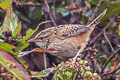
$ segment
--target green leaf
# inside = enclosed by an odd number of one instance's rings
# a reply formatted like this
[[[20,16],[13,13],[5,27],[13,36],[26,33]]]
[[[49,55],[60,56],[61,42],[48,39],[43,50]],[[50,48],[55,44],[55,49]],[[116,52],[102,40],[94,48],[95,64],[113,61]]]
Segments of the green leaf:
[[[99,0],[93,0],[89,3],[92,5],[97,5]]]
[[[46,76],[45,73],[41,72],[39,72],[34,74],[33,73],[32,77],[45,77]]]
[[[25,36],[20,40],[24,42],[25,41],[28,39],[33,35],[34,31],[35,30],[29,29],[28,29],[26,33],[26,36]]]
[[[109,19],[111,17],[115,16],[116,14],[120,14],[120,6],[114,7],[114,8],[112,7],[108,11],[107,15],[104,18]],[[120,4],[120,3],[119,3]],[[118,8],[117,8],[118,7]]]
[[[33,75],[32,73],[32,77],[46,77],[55,69],[51,68],[47,68],[49,69],[42,70],[41,72],[35,72]]]
[[[73,80],[76,80],[77,74],[77,72],[75,72],[75,74],[73,76]]]
[[[30,38],[38,29],[38,26],[35,30],[29,29],[27,30],[26,35],[27,36],[25,36],[21,39],[16,41],[19,43],[16,49],[15,50],[17,51],[22,50],[27,47],[30,46],[28,45],[30,44],[25,41]]]
[[[5,67],[7,70],[8,71],[14,75],[18,80],[31,80],[28,74],[24,68],[15,58],[5,51],[1,49],[0,50],[0,62],[1,66]]]
[[[5,10],[6,9],[10,6],[11,6],[12,2],[12,0],[4,0],[4,1],[0,3],[0,7]]]
[[[114,65],[114,61],[112,60],[111,60],[108,65],[108,69],[109,68]]]
[[[17,40],[20,42],[24,42],[28,39],[37,31],[39,27],[38,26],[35,30],[31,29],[28,29],[26,33],[26,37],[25,35],[21,40]]]
[[[69,11],[64,7],[62,6],[63,7],[58,7],[56,11],[58,13]]]
[[[58,75],[57,77],[57,72],[55,72],[52,78],[52,80],[59,80]]]
[[[16,77],[13,77],[12,80],[17,80]]]
[[[7,43],[3,42],[0,42],[0,48],[1,48],[6,51],[8,52],[12,52],[12,49],[15,49],[16,47]]]
[[[29,43],[25,42],[24,43],[20,43],[16,48],[15,50],[17,51],[21,50],[20,51],[24,49],[29,46]]]
[[[40,11],[38,10],[41,10],[41,6],[37,7],[36,6],[32,14],[31,18],[34,20],[40,20],[42,16]],[[36,14],[37,14],[37,15],[36,16]]]
[[[10,8],[7,8],[6,13],[2,26],[0,28],[0,35],[2,35],[2,32],[8,30],[12,31],[12,33],[15,31],[18,26],[18,23],[20,25],[17,17],[14,13],[12,9],[12,7],[8,7]]]
[[[59,69],[54,63],[53,65],[56,69],[60,76],[59,76],[61,80],[64,80],[63,74],[62,73]]]
[[[23,39],[17,40],[18,44],[17,48],[14,50],[18,51],[20,50],[20,51],[24,49],[29,46],[29,45],[30,44],[25,41],[30,38],[38,29],[39,28],[38,26],[35,30],[29,29],[27,30],[26,34],[27,35],[22,38]],[[16,33],[15,32],[15,34],[16,34]],[[17,32],[17,34],[18,34],[18,33]]]
[[[101,9],[99,10],[103,11],[106,7],[106,5],[108,5],[108,9],[107,13],[102,20],[103,21],[115,16],[116,14],[120,14],[120,2],[118,2],[110,3],[109,0],[104,0],[104,4],[103,2]]]
[[[56,9],[56,10],[57,13],[61,13],[62,16],[68,16],[70,14],[70,10],[69,12],[65,7],[60,7]]]
[[[19,33],[20,35],[21,29],[21,23],[18,23],[18,24],[15,30],[12,35],[14,37],[16,37]]]

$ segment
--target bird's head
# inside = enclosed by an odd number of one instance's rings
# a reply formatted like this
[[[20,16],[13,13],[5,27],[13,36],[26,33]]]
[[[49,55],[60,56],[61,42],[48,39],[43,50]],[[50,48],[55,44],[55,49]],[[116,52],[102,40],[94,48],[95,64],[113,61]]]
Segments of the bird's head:
[[[45,49],[46,48],[48,43],[49,43],[49,37],[51,36],[51,32],[49,28],[44,30],[43,30],[37,34],[34,38],[28,40],[26,41],[30,43],[31,42],[35,42],[40,48]]]

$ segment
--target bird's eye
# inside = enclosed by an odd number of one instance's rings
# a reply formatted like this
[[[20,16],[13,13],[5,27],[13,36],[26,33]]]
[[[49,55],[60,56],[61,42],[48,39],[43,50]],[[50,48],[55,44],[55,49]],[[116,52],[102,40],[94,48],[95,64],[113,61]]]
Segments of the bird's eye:
[[[45,38],[42,37],[39,39],[43,40]]]
[[[40,41],[44,39],[43,37],[40,37],[36,38],[36,40]]]

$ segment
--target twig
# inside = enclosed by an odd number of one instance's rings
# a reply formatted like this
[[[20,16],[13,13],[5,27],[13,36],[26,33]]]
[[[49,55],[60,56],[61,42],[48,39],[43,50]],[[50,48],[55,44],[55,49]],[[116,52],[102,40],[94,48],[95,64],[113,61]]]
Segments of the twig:
[[[43,54],[44,62],[44,66],[46,70],[47,68],[47,56],[45,52]],[[46,76],[44,79],[45,80],[47,80]]]
[[[105,28],[103,31],[104,36],[110,47],[112,51],[113,52],[114,52],[114,48],[113,47],[106,34]]]
[[[99,0],[98,4],[97,5],[93,15],[89,18],[88,23],[89,24],[96,16],[96,14],[99,10],[102,4],[102,2],[105,0]]]
[[[96,41],[103,33],[103,31],[107,29],[111,24],[112,21],[110,21],[103,29],[98,35],[93,38],[94,39],[89,42],[92,43]]]
[[[112,72],[110,73],[105,73],[100,76],[102,77],[108,75],[113,74],[119,70],[120,70],[120,66]]]
[[[38,26],[39,26],[46,23],[52,22],[52,20],[46,20],[48,21],[43,21],[38,24]]]
[[[79,50],[76,55],[73,59],[73,62],[74,64],[77,58],[80,54],[82,51],[83,53],[84,48],[86,47],[87,43],[83,45]]]
[[[54,17],[53,19],[51,12],[50,14],[50,9],[48,4],[46,0],[44,0],[42,5],[42,9],[44,13],[46,20],[51,19],[54,25],[56,25],[56,22],[54,21]]]
[[[119,49],[115,51],[107,60],[103,66],[101,73],[105,72],[104,71],[104,70],[108,64],[115,56],[120,50],[120,49]]]
[[[43,53],[44,61],[44,66],[46,70],[47,68],[47,64],[46,53]]]
[[[120,66],[112,72],[109,74],[112,74],[118,71],[119,69],[120,71]]]
[[[101,68],[97,61],[95,57],[93,59],[93,63],[95,68],[94,72],[101,72]]]
[[[43,4],[40,3],[33,3],[32,1],[24,2],[26,1],[21,1],[13,0],[13,4],[14,3],[18,6],[39,6]]]

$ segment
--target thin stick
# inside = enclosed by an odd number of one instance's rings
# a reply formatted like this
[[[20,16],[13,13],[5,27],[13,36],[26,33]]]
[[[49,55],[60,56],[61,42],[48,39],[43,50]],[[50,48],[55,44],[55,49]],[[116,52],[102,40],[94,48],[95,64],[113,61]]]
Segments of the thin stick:
[[[46,53],[43,53],[44,61],[44,66],[46,70],[47,68],[47,62]]]
[[[83,45],[79,50],[76,55],[73,59],[73,62],[74,64],[77,58],[80,54],[82,51],[83,53],[84,48],[86,47],[87,43]]]
[[[113,53],[114,51],[114,49],[111,43],[106,34],[106,31],[104,29],[103,32],[104,36],[110,47],[112,51]]]
[[[118,55],[118,53],[120,50],[120,49],[119,49],[115,51],[108,59],[103,66],[101,73],[105,72],[104,71],[104,70],[110,61],[114,58],[117,53]]]
[[[116,73],[119,69],[120,71],[120,66],[112,72],[110,73],[103,73],[101,76],[101,77],[112,74]]]
[[[102,2],[105,0],[99,0],[98,4],[97,5],[93,15],[89,18],[88,23],[89,24],[96,16],[96,14],[99,10],[102,4]]]
[[[52,20],[46,20],[48,21],[43,21],[38,24],[38,26],[39,26],[46,23],[52,22]]]
[[[31,1],[26,2],[24,1],[13,0],[14,3],[18,6],[39,6],[43,4],[40,3],[35,3]]]
[[[48,4],[46,0],[44,0],[43,4],[42,5],[43,10],[46,20],[49,18],[51,19],[53,24],[56,25],[56,23],[51,13],[50,14],[50,9]]]
[[[92,43],[96,41],[103,33],[103,31],[107,29],[111,24],[112,21],[108,23],[99,34],[95,37],[94,37],[92,41],[89,42]]]

